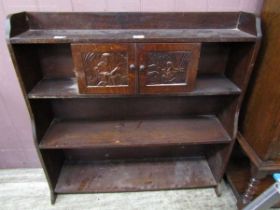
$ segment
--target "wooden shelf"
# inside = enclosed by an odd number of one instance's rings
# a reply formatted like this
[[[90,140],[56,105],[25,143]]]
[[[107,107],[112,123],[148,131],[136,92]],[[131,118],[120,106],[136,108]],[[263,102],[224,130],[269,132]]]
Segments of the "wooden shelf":
[[[216,186],[217,184],[212,174],[207,162],[204,158],[198,158],[196,159],[156,160],[151,160],[127,162],[122,161],[116,162],[105,161],[95,162],[66,162],[62,168],[55,190],[56,193],[71,193],[112,192],[153,190],[176,189],[202,187],[209,187]]]
[[[134,35],[140,34],[146,38],[141,39],[137,39],[137,42],[154,42],[152,41],[161,42],[174,42],[178,41],[183,42],[219,42],[223,41],[232,42],[237,42],[245,41],[243,42],[254,41],[256,38],[256,36],[249,33],[244,32],[236,28],[232,28],[230,29],[167,29],[147,30],[143,29],[139,30],[124,30],[126,29],[118,30],[32,30],[28,30],[16,36],[10,38],[10,42],[14,44],[47,43],[75,43],[102,42],[135,42]]]
[[[111,121],[103,121],[99,122],[89,121],[55,121],[53,122],[40,143],[39,147],[43,149],[79,148],[110,147],[145,146],[163,145],[203,144],[209,144],[228,143],[231,139],[219,121],[215,116],[198,116],[196,117],[181,119],[165,119],[143,120]]]
[[[78,90],[77,83],[75,78],[68,78],[64,79],[46,79],[42,80],[29,92],[28,96],[30,99],[53,98],[88,98],[109,97],[107,96],[113,97],[130,96],[128,95],[108,94],[104,95],[100,94],[80,94]],[[174,94],[157,94],[159,95],[165,95],[188,96],[193,96],[216,95],[233,95],[240,94],[241,90],[233,83],[225,77],[218,76],[216,77],[206,77],[198,78],[197,82],[196,87],[192,92],[178,93]],[[144,95],[148,96],[150,94],[140,94],[139,97]],[[158,95],[156,94],[152,94],[152,96]],[[134,95],[130,97],[138,97]]]

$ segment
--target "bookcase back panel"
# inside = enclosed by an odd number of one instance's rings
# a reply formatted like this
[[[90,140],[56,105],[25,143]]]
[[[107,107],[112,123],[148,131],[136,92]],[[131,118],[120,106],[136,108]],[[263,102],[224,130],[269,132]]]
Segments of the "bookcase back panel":
[[[198,69],[198,75],[210,74],[222,74],[225,72],[229,54],[231,48],[231,44],[227,43],[203,43],[201,49],[200,59]]]
[[[70,45],[66,44],[50,44],[48,45],[39,45],[38,48],[38,53],[40,60],[41,69],[45,78],[60,78],[71,77],[75,77],[74,71],[74,67],[72,59]]]
[[[222,111],[235,97],[223,96],[206,96],[204,97],[160,97],[156,98],[148,97],[126,98],[119,99],[115,98],[111,99],[81,99],[53,100],[51,101],[55,118],[70,119],[89,119],[100,120],[104,119],[108,120],[115,119],[119,120],[121,119],[163,117],[170,116],[191,115],[202,114],[206,115],[211,114],[216,114]]]
[[[133,159],[146,158],[183,157],[205,156],[207,149],[211,145],[194,145],[172,146],[159,146],[143,147],[139,147],[121,148],[123,147],[115,148],[104,148],[92,149],[94,148],[88,149],[64,149],[63,152],[65,156],[65,159],[69,160],[82,161],[107,160],[118,159]]]
[[[192,29],[196,28],[197,29],[205,27],[218,29],[231,28],[235,28],[240,14],[238,13],[206,13],[202,16],[201,13],[128,13],[106,13],[59,13],[61,14],[53,13],[28,13],[30,28],[35,29],[85,29],[172,29],[170,28],[177,29],[184,28]]]

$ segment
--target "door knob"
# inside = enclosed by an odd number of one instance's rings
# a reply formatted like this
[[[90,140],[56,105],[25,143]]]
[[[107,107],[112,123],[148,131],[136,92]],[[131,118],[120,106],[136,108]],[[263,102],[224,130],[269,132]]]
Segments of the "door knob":
[[[144,66],[143,64],[139,66],[139,70],[142,71],[146,70],[145,69],[145,64]]]
[[[135,64],[131,64],[130,63],[129,68],[131,71],[135,71],[136,69],[136,68]]]

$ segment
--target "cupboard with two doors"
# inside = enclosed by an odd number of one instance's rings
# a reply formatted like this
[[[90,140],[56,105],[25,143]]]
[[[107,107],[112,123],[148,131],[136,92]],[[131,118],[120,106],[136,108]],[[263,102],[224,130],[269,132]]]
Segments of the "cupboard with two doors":
[[[240,12],[224,13],[43,13],[23,12],[8,16],[7,22],[7,42],[29,112],[33,127],[34,142],[51,190],[51,199],[54,204],[57,194],[154,190],[213,187],[217,190],[224,173],[236,136],[239,110],[258,50],[261,36],[259,19],[252,14]]]

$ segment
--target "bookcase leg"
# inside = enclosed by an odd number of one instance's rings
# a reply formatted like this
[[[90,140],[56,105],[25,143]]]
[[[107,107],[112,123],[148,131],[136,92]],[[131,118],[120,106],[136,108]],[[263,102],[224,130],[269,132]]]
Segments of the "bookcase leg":
[[[51,192],[50,198],[51,200],[51,204],[54,205],[57,197],[57,194],[53,192]]]
[[[219,182],[217,186],[215,188],[215,192],[218,197],[220,197],[222,193],[223,185],[222,187],[222,182]]]

